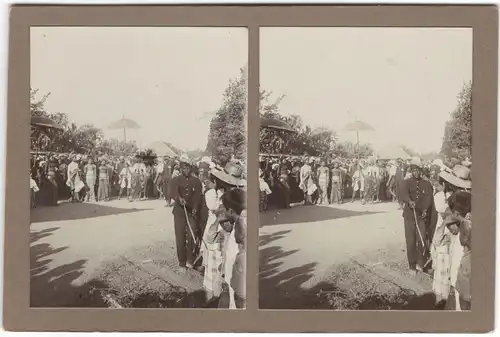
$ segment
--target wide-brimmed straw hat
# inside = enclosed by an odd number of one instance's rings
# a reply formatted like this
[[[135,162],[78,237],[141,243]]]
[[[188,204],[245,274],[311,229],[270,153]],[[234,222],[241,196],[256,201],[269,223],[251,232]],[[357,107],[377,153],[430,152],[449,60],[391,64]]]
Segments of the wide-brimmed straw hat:
[[[212,175],[224,182],[230,185],[237,186],[246,186],[246,181],[243,175],[243,167],[236,163],[232,162],[228,162],[225,167],[221,170],[215,168],[211,172]]]
[[[451,172],[444,171],[440,172],[439,176],[446,181],[451,184],[457,187],[467,189],[471,189],[470,169],[462,165],[455,165]]]

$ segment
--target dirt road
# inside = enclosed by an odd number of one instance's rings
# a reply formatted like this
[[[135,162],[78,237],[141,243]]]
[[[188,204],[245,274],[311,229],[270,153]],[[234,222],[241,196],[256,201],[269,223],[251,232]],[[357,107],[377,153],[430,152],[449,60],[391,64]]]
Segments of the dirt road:
[[[430,278],[423,273],[412,278],[407,271],[403,221],[396,204],[388,203],[366,205],[348,203],[343,205],[329,206],[296,206],[289,210],[270,211],[261,214],[260,245],[260,307],[271,309],[326,309],[428,309],[433,308],[434,298],[430,292]]]
[[[194,271],[182,274],[178,271],[175,249],[173,217],[170,208],[166,208],[161,200],[142,201],[130,203],[124,199],[101,203],[60,204],[56,207],[47,207],[32,210],[31,217],[32,221],[30,234],[31,268],[31,305],[39,307],[70,306],[109,306],[97,294],[103,291],[114,293],[116,297],[131,298],[139,294],[147,297],[149,293],[170,294],[168,300],[179,301],[175,294],[187,293],[201,296],[202,280],[201,275]]]

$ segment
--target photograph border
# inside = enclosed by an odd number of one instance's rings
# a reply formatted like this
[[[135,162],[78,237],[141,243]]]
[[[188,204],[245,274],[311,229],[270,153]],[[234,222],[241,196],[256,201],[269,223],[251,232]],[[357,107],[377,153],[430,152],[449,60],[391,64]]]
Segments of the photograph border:
[[[498,11],[495,5],[419,5],[415,6],[401,5],[317,5],[269,5],[265,6],[249,5],[218,6],[178,5],[144,6],[88,5],[63,6],[59,5],[15,5],[10,8],[9,63],[7,115],[5,226],[4,301],[4,329],[11,331],[64,331],[207,332],[486,332],[494,329],[496,185],[496,157],[498,53]],[[29,231],[30,215],[28,182],[19,170],[29,162],[30,26],[149,26],[248,27],[249,54],[248,67],[248,191],[247,310],[160,309],[30,308],[29,247]],[[474,234],[474,240],[479,243],[472,258],[472,289],[474,296],[471,312],[399,311],[366,311],[258,310],[259,259],[258,255],[259,229],[258,196],[259,107],[259,26],[374,27],[473,27],[473,164],[472,177],[474,189],[481,192],[473,195],[474,221],[479,224]]]

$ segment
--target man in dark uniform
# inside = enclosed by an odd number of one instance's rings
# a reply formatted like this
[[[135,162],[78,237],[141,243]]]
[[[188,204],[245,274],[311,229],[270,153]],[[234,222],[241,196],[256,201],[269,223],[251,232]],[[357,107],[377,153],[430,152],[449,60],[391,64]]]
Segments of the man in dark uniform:
[[[169,182],[170,186],[171,197],[174,201],[173,209],[177,255],[180,268],[193,267],[195,244],[193,234],[196,238],[198,231],[196,220],[202,199],[202,186],[199,179],[192,176],[190,166],[185,159],[181,161],[181,174],[173,179]],[[190,226],[191,230],[187,227]]]
[[[401,201],[403,205],[403,214],[405,229],[407,255],[410,271],[415,275],[418,270],[422,272],[425,264],[426,249],[425,245],[427,239],[426,236],[427,231],[426,222],[428,215],[433,203],[433,188],[429,181],[422,178],[421,174],[422,169],[419,158],[413,159],[409,168],[412,174],[412,177],[403,181],[403,187],[401,190]]]

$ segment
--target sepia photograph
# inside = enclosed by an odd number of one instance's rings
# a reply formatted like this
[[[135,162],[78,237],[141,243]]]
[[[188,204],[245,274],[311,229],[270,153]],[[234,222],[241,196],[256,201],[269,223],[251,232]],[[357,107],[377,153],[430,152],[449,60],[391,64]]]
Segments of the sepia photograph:
[[[171,308],[241,309],[246,308],[246,198],[248,33],[246,28],[211,27],[45,27],[30,27],[30,104],[31,119],[30,180],[31,209],[30,242],[30,307]]]
[[[259,309],[379,310],[433,310],[466,311],[471,309],[471,171],[472,165],[471,112],[473,36],[471,28],[331,27],[268,27],[260,29],[260,135],[259,174],[260,197],[259,262]]]

